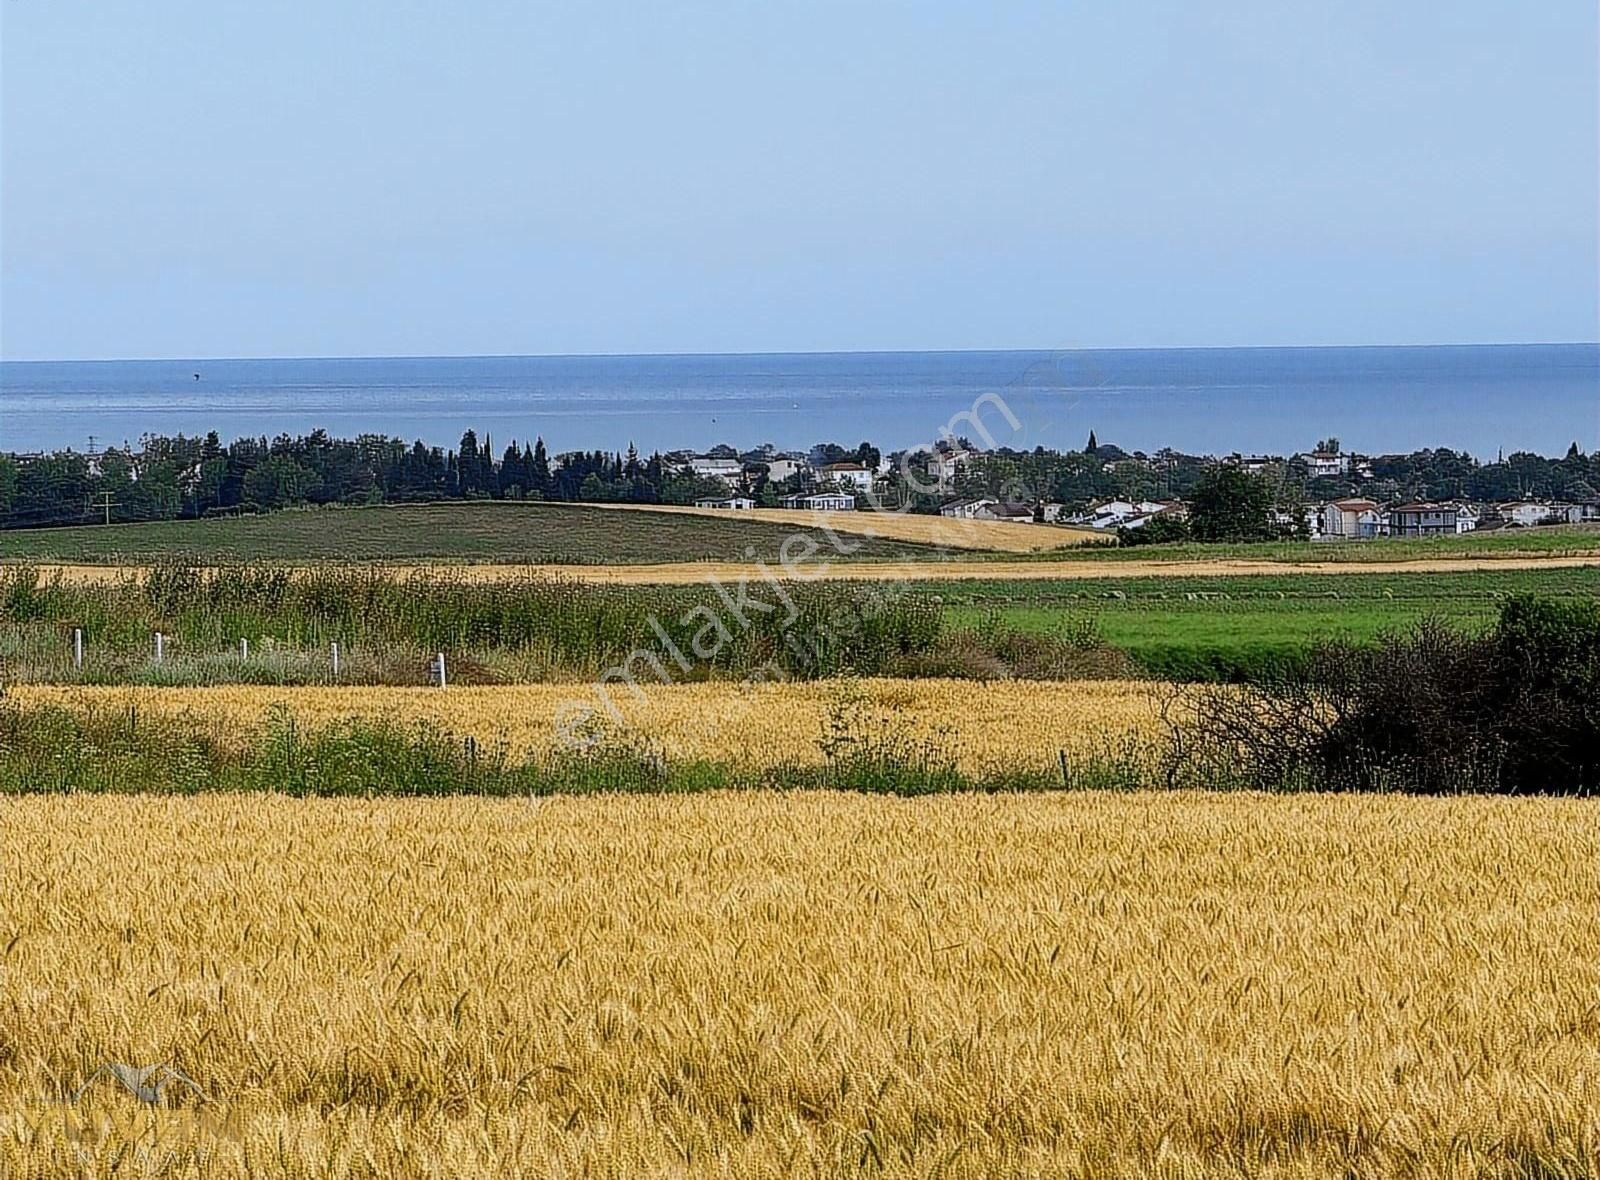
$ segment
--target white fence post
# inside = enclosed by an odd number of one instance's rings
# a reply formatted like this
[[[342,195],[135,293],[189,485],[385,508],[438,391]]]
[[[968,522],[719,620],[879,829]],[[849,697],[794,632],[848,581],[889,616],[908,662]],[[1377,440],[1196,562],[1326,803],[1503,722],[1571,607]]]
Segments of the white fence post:
[[[83,634],[81,628],[73,628],[73,656],[75,669],[81,670],[83,658]]]
[[[445,653],[441,651],[437,656],[437,666],[438,686],[442,689],[447,688],[446,663]]]
[[[162,633],[158,631],[154,633],[154,659],[156,663],[162,663],[164,652],[164,637]]]
[[[240,653],[243,660],[248,660],[249,656],[249,642],[247,637],[241,637],[240,642]]]
[[[331,644],[331,657],[332,673],[336,678],[339,674],[340,668],[340,654],[339,645],[336,641]]]

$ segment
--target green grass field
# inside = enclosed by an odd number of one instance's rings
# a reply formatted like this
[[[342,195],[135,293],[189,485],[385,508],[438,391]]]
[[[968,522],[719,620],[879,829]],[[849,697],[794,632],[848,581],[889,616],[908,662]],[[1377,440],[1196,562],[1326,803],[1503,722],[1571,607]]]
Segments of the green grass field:
[[[1207,544],[1193,543],[1129,547],[1087,546],[1031,555],[1034,560],[1064,561],[1169,560],[1253,560],[1258,561],[1368,563],[1439,558],[1576,556],[1600,553],[1600,525],[1579,525],[1509,529],[1432,538],[1384,538],[1347,542],[1273,542],[1250,544]]]
[[[776,523],[648,511],[621,512],[594,506],[545,503],[470,502],[288,511],[264,515],[0,532],[0,558],[73,562],[143,562],[176,556],[201,560],[260,559],[298,562],[445,560],[500,563],[645,564],[702,560],[776,560],[780,543],[797,530]],[[865,541],[853,557],[913,559],[938,555],[933,546],[878,538]]]
[[[1126,578],[1086,583],[1061,581],[930,582],[927,592],[939,594],[955,624],[982,628],[1000,626],[1036,633],[1062,632],[1085,618],[1093,618],[1104,638],[1130,654],[1145,671],[1188,678],[1226,678],[1294,658],[1313,641],[1331,639],[1369,642],[1385,631],[1406,628],[1427,617],[1468,629],[1489,624],[1503,599],[1514,592],[1600,597],[1600,569],[1569,569],[1488,571],[1451,574],[1420,573],[1322,576],[1303,574],[1216,578]]]

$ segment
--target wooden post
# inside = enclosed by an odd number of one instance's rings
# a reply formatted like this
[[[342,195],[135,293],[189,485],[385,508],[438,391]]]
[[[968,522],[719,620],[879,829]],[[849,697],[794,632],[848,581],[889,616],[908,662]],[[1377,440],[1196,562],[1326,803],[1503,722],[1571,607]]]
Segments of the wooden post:
[[[83,658],[83,634],[81,628],[73,628],[73,657],[75,669],[81,670]]]
[[[436,667],[438,682],[438,686],[442,689],[447,688],[446,663],[445,653],[441,651],[437,655],[437,663]]]

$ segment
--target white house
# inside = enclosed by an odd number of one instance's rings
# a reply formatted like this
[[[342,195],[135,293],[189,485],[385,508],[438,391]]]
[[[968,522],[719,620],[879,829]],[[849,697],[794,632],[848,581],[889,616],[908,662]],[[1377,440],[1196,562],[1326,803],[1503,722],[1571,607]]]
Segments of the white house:
[[[1373,501],[1363,498],[1349,498],[1325,504],[1322,508],[1320,536],[1325,539],[1338,540],[1372,537],[1382,533],[1384,521],[1378,505]]]
[[[807,465],[802,461],[789,456],[776,456],[766,461],[769,480],[776,482],[788,479],[807,470]]]
[[[742,478],[743,462],[736,457],[724,458],[715,458],[708,456],[696,456],[688,461],[688,469],[696,476],[701,478],[718,479],[730,484],[738,482]]]
[[[1088,511],[1070,518],[1069,523],[1079,524],[1098,529],[1114,529],[1128,524],[1136,518],[1147,519],[1152,516],[1169,512],[1181,514],[1182,505],[1175,501],[1160,502],[1154,501],[1144,501],[1134,502],[1119,500],[1091,503]]]
[[[1351,456],[1341,453],[1317,452],[1301,453],[1297,458],[1304,463],[1311,478],[1335,477],[1348,474],[1351,466]]]
[[[856,499],[852,494],[836,492],[822,492],[786,496],[782,501],[784,508],[818,511],[850,511],[855,509]]]
[[[818,471],[818,478],[823,483],[831,483],[863,494],[871,492],[874,480],[874,472],[862,464],[851,460],[822,465]]]
[[[749,510],[755,507],[755,499],[745,496],[733,496],[725,498],[711,498],[697,499],[694,504],[698,508],[703,508],[725,510]]]
[[[927,476],[941,488],[951,485],[966,469],[972,453],[964,448],[950,444],[942,444],[929,455],[925,469]]]
[[[1520,526],[1530,526],[1565,521],[1565,510],[1549,503],[1537,501],[1521,501],[1497,505],[1501,516],[1510,523]]]
[[[997,501],[990,498],[960,498],[940,506],[940,515],[947,518],[964,519],[976,519],[983,510]]]

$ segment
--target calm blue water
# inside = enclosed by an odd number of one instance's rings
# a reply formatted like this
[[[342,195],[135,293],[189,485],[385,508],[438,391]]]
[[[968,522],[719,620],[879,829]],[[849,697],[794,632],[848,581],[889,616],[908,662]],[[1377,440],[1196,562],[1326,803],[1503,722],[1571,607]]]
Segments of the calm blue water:
[[[994,410],[984,411],[996,445],[1078,447],[1092,428],[1101,442],[1150,451],[1167,444],[1190,452],[1293,452],[1331,434],[1353,449],[1377,453],[1443,445],[1490,457],[1497,449],[1559,452],[1576,439],[1586,450],[1600,443],[1600,344],[1565,345],[642,356],[61,362],[0,362],[0,449],[20,451],[136,442],[141,434],[217,431],[225,438],[325,429],[336,435],[379,432],[451,446],[467,426],[491,433],[497,445],[542,434],[552,450],[638,445],[641,450],[774,443],[787,450],[822,441],[873,441],[887,450],[934,439],[947,422],[985,392],[1000,395],[1020,423],[1015,430]]]

